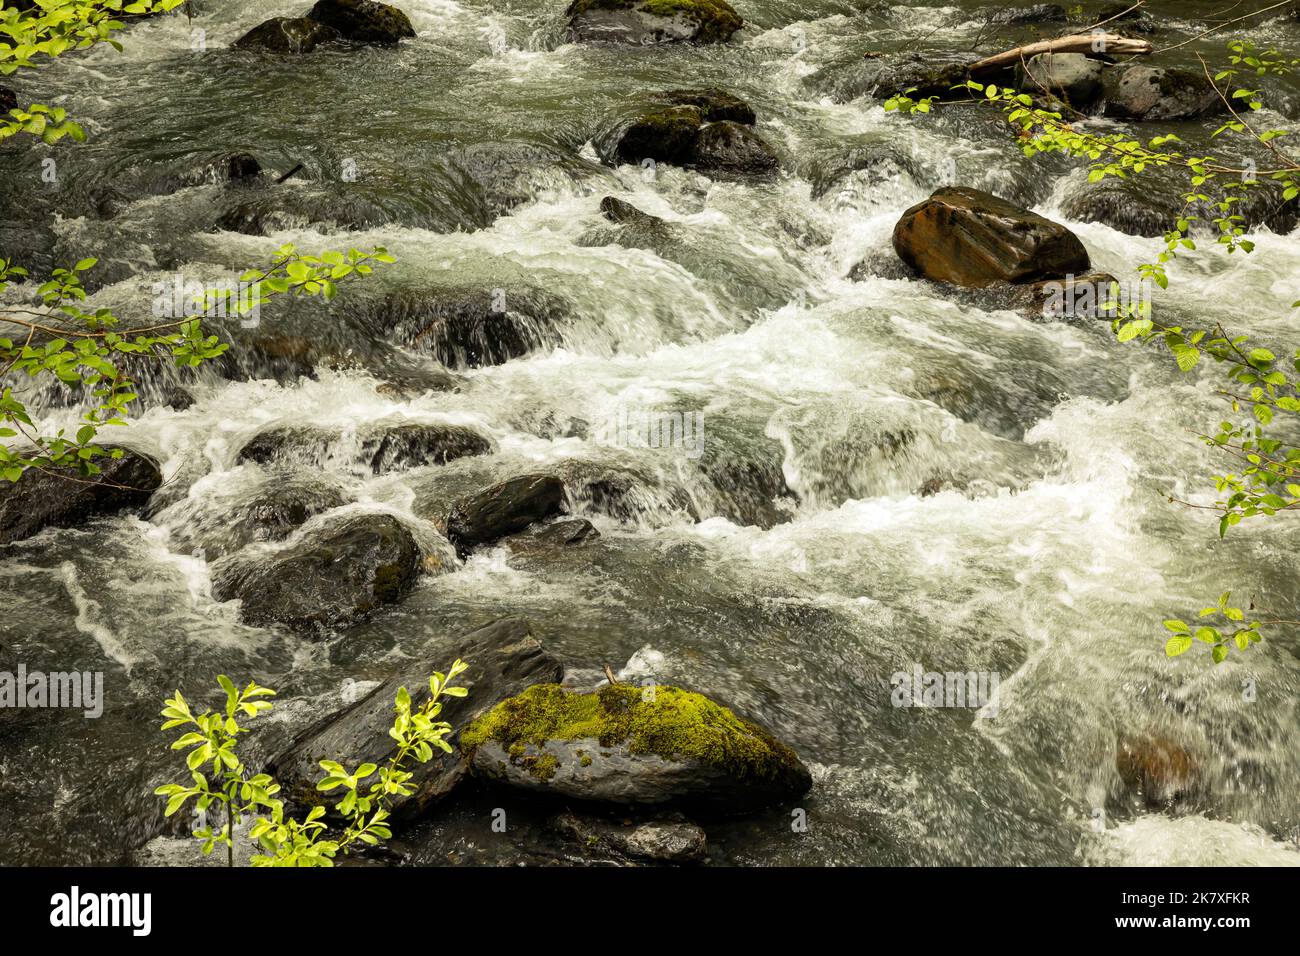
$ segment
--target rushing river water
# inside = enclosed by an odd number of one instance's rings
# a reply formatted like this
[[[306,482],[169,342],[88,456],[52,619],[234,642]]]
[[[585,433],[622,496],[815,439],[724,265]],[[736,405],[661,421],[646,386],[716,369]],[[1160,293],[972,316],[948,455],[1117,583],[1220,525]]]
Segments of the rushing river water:
[[[1224,414],[1202,378],[1180,375],[1161,349],[1116,345],[1106,322],[1043,322],[916,281],[849,272],[858,261],[886,256],[899,213],[945,183],[987,189],[1071,226],[1100,268],[1125,277],[1159,242],[1068,218],[1062,206],[1088,186],[1078,165],[1023,159],[994,118],[961,108],[914,120],[887,113],[844,83],[865,51],[1000,49],[974,4],[894,7],[857,0],[737,0],[748,26],[725,46],[635,49],[564,44],[560,0],[401,0],[419,35],[394,49],[345,49],[281,59],[231,51],[228,44],[269,15],[300,15],[307,0],[232,0],[130,27],[123,55],[102,47],[16,81],[29,100],[55,100],[87,127],[88,143],[0,148],[0,250],[39,269],[98,254],[96,303],[147,311],[153,282],[229,280],[288,241],[304,249],[388,246],[399,262],[324,305],[269,304],[253,334],[303,336],[342,350],[368,347],[341,318],[388,291],[465,282],[556,302],[558,343],[497,366],[462,371],[457,391],[383,393],[364,363],[297,380],[245,361],[238,382],[208,372],[185,380],[197,401],[183,412],[154,403],[122,437],[175,475],[144,516],[105,519],[15,545],[0,561],[0,641],[31,669],[104,671],[106,710],[98,720],[52,710],[0,726],[0,863],[123,863],[163,828],[153,787],[176,769],[154,715],[175,686],[198,699],[221,671],[281,689],[285,721],[352,681],[380,679],[446,637],[508,613],[528,616],[546,647],[578,667],[611,666],[696,688],[768,723],[814,770],[806,833],[792,827],[788,807],[708,827],[716,861],[749,864],[1300,864],[1299,660],[1295,635],[1283,633],[1215,668],[1201,654],[1164,658],[1160,619],[1194,612],[1229,586],[1284,618],[1300,617],[1295,521],[1247,522],[1220,543],[1213,513],[1170,505],[1165,494],[1209,502],[1218,462],[1194,437]],[[406,601],[323,643],[239,624],[233,605],[214,603],[202,547],[229,508],[268,480],[258,465],[234,463],[242,443],[268,424],[321,424],[349,438],[362,423],[401,420],[469,424],[493,439],[494,455],[373,478],[331,459],[316,474],[343,488],[353,510],[388,510],[436,543],[424,503],[528,469],[619,467],[638,480],[620,519],[578,499],[602,537],[542,561],[490,548],[421,583]],[[631,97],[650,90],[718,86],[750,102],[783,167],[772,180],[715,181],[691,171],[602,165],[605,138]],[[1202,255],[1176,264],[1156,307],[1198,322],[1220,316],[1286,352],[1296,345],[1289,304],[1300,297],[1300,242],[1263,233],[1253,256]],[[229,151],[251,151],[274,174],[304,169],[276,189],[293,198],[266,238],[216,229],[241,187],[215,182],[152,186]],[[997,695],[986,709],[891,707],[891,674],[922,670],[997,672]],[[1197,785],[1170,806],[1146,806],[1120,781],[1116,755],[1125,739],[1173,749],[1192,766]],[[622,445],[600,427],[628,409],[702,415],[704,455]],[[478,808],[466,805],[430,822],[420,860],[506,861]],[[611,195],[672,223],[673,242],[622,245],[598,207]],[[1157,47],[1188,38],[1217,3],[1150,3],[1163,25]],[[1300,24],[1266,19],[1247,28],[1257,43],[1300,47]],[[1164,57],[1164,64],[1223,49],[1211,38]],[[44,424],[69,425],[78,413],[49,398]],[[1282,124],[1300,99],[1292,86],[1275,103]]]

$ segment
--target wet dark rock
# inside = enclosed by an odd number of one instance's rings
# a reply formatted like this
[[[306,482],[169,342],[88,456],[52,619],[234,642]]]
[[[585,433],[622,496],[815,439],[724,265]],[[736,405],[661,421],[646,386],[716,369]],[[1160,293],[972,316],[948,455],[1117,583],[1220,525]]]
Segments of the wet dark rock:
[[[500,364],[541,347],[560,343],[558,326],[566,307],[557,297],[536,289],[507,285],[500,288],[462,286],[449,288],[400,290],[381,299],[355,306],[354,314],[365,330],[376,336],[388,336],[401,345],[430,354],[450,368],[470,368]]]
[[[1008,8],[1004,7],[990,8],[987,15],[989,23],[1001,26],[1015,26],[1056,23],[1065,23],[1068,19],[1067,11],[1063,6],[1055,4],[1037,4],[1029,6]]]
[[[716,88],[665,91],[653,94],[652,98],[658,102],[674,106],[690,106],[699,110],[702,118],[705,122],[730,121],[752,126],[756,121],[755,113],[751,106],[736,96]]]
[[[1030,315],[1048,318],[1109,319],[1116,317],[1116,309],[1106,304],[1112,302],[1123,302],[1123,291],[1114,288],[1118,281],[1116,277],[1108,273],[1097,272],[1077,276],[1071,275],[1018,286],[1010,286],[1007,290],[1008,302]]]
[[[471,755],[475,776],[516,788],[577,800],[625,805],[696,804],[733,814],[799,797],[811,788],[811,776],[794,752],[763,728],[701,695],[667,686],[607,685],[586,694],[551,685],[537,685],[501,703],[461,732],[461,748]]]
[[[778,165],[778,159],[772,148],[761,138],[747,127],[732,121],[722,121],[705,125],[697,135],[692,153],[692,164],[705,172],[717,171],[740,174],[761,174],[775,169]]]
[[[258,50],[279,53],[303,54],[312,52],[318,45],[339,39],[340,35],[338,31],[327,25],[309,17],[274,17],[260,24],[234,42],[235,49]]]
[[[618,224],[651,227],[661,225],[667,225],[664,220],[646,213],[640,210],[631,204],[608,195],[601,200],[600,209],[603,216],[610,221]]]
[[[1076,53],[1048,53],[1034,56],[1018,69],[1018,85],[1021,90],[1032,93],[1046,92],[1063,100],[1075,109],[1085,109],[1099,100],[1103,89],[1102,78],[1105,67],[1101,62]]]
[[[18,102],[16,92],[6,87],[0,87],[0,114],[6,114],[11,110],[17,108]]]
[[[870,254],[851,267],[848,278],[853,281],[860,281],[872,277],[876,277],[894,280],[911,280],[919,277],[917,271],[903,261],[892,251],[879,250]]]
[[[1089,19],[1098,23],[1105,22],[1108,29],[1124,34],[1135,33],[1155,33],[1159,26],[1157,21],[1140,8],[1134,9],[1134,3],[1128,0],[1122,2],[1106,4]]]
[[[386,429],[378,439],[369,439],[363,445],[363,455],[369,458],[371,470],[375,475],[431,464],[443,464],[461,457],[489,454],[493,448],[491,441],[472,429],[462,426],[444,425],[407,424]]]
[[[707,838],[703,829],[679,815],[661,818],[614,820],[566,811],[549,821],[551,828],[568,840],[585,855],[621,862],[644,862],[674,864],[699,862],[706,858]]]
[[[377,475],[451,461],[463,457],[491,453],[491,441],[469,427],[440,424],[406,423],[397,425],[380,426],[362,431],[354,458]],[[259,433],[244,446],[237,458],[238,463],[319,465],[326,461],[341,439],[337,431],[311,426],[276,426]]]
[[[394,45],[401,39],[415,37],[416,33],[408,17],[400,9],[372,0],[318,0],[306,16],[333,29],[344,38],[352,42],[382,45]]]
[[[567,9],[569,40],[576,42],[602,42],[641,45],[681,42],[705,44],[725,42],[744,24],[740,16],[725,0],[575,0]]]
[[[567,501],[563,482],[552,475],[531,474],[512,478],[461,499],[452,508],[446,522],[446,536],[463,556],[476,547],[493,542],[505,536],[521,531],[533,523],[564,513]]]
[[[1112,118],[1146,121],[1172,121],[1194,119],[1226,111],[1219,95],[1203,75],[1180,68],[1160,68],[1144,66],[1127,66],[1107,70],[1104,77],[1105,93],[1105,116]]]
[[[505,538],[503,542],[512,551],[518,553],[537,553],[578,546],[600,537],[599,531],[586,518],[564,518],[543,524],[535,524],[522,532]]]
[[[859,60],[838,71],[834,77],[818,79],[815,74],[809,81],[815,84],[830,85],[830,91],[838,100],[847,101],[866,95],[879,99],[886,99],[911,89],[910,96],[917,99],[934,96],[944,99],[968,98],[969,94],[965,89],[952,89],[965,83],[969,66],[981,57],[974,54],[961,54],[946,60],[932,55],[905,54],[877,59]]]
[[[163,397],[163,404],[177,411],[183,411],[193,406],[196,401],[191,393],[182,387],[177,386],[168,390]]]
[[[677,106],[664,108],[644,115],[632,123],[623,133],[618,143],[617,154],[621,161],[635,164],[647,159],[682,165],[690,163],[694,145],[703,121],[701,110],[693,106]]]
[[[60,473],[30,469],[16,482],[0,481],[0,545],[26,539],[47,528],[66,528],[78,526],[93,517],[143,508],[163,481],[159,465],[150,457],[125,449],[119,458],[102,457],[95,460],[102,473],[90,478],[84,478],[71,471]]]
[[[253,626],[282,625],[294,631],[312,635],[330,628],[349,625],[380,606],[397,603],[411,590],[419,573],[421,554],[411,534],[397,519],[385,514],[367,514],[350,517],[308,535],[272,555],[236,555],[217,564],[213,570],[213,595],[218,601],[241,600],[240,618]]]
[[[234,553],[255,542],[274,542],[283,540],[314,517],[349,503],[351,499],[335,481],[323,475],[307,473],[279,474],[251,490],[214,507],[205,507],[175,534],[182,548],[189,544],[211,562]]]
[[[619,162],[636,163],[650,160],[697,168],[703,171],[742,174],[766,173],[778,165],[777,156],[770,146],[747,126],[755,121],[752,109],[735,97],[717,90],[686,90],[655,95],[661,105],[643,112],[621,131],[614,152]]]
[[[983,287],[998,282],[1024,283],[1069,274],[1083,274],[1089,271],[1089,256],[1079,239],[1065,227],[986,192],[958,187],[945,187],[904,212],[893,232],[893,246],[903,261],[931,280],[963,286]]]
[[[420,663],[408,666],[353,705],[318,722],[297,737],[271,761],[268,770],[280,783],[286,797],[302,806],[316,805],[327,797],[314,788],[323,775],[318,761],[325,759],[336,760],[351,768],[367,761],[382,765],[391,757],[393,741],[387,734],[393,720],[394,699],[400,687],[406,687],[416,709],[429,698],[429,677],[436,671],[444,671],[459,657],[471,666],[456,682],[469,689],[466,698],[445,697],[439,719],[450,723],[456,733],[495,705],[535,684],[559,681],[564,667],[536,642],[526,621],[508,617],[454,639],[441,641]],[[425,764],[410,763],[412,795],[395,798],[392,806],[396,818],[412,819],[448,795],[469,773],[469,761],[458,750],[449,755],[439,751]]]
[[[266,194],[244,200],[224,210],[216,221],[217,228],[246,235],[261,236],[271,235],[286,229],[319,226],[335,229],[359,230],[385,224],[391,221],[390,213],[361,198],[282,186]]]

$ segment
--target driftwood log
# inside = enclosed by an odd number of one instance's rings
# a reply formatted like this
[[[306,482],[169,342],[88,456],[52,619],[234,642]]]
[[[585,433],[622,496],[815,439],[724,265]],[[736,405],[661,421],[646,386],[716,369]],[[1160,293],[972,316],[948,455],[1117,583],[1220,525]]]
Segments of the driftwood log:
[[[1022,61],[1043,53],[1101,53],[1107,55],[1136,55],[1151,54],[1153,47],[1148,41],[1124,37],[1116,34],[1089,34],[1074,35],[1039,41],[1020,46],[973,63],[968,69],[971,76],[1014,66]]]

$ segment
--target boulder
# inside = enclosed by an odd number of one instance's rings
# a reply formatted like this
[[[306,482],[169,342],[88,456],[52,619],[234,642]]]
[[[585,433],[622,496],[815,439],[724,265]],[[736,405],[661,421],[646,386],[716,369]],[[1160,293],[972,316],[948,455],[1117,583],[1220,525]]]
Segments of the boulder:
[[[318,0],[306,16],[337,31],[343,38],[353,42],[383,45],[394,45],[401,39],[415,37],[416,33],[408,17],[400,9],[372,0]]]
[[[1019,89],[1032,94],[1045,92],[1061,99],[1076,109],[1083,109],[1095,103],[1101,96],[1103,88],[1102,77],[1105,67],[1101,62],[1077,53],[1047,53],[1034,56],[1018,69],[1017,77]]]
[[[657,105],[643,112],[622,130],[614,150],[617,161],[635,164],[647,159],[697,168],[705,172],[751,174],[768,172],[778,165],[776,154],[766,142],[748,127],[755,121],[753,110],[737,98],[717,90],[683,90],[656,94]]]
[[[445,671],[458,657],[470,666],[457,682],[469,690],[465,698],[445,697],[439,719],[449,722],[457,733],[489,709],[535,684],[558,681],[564,672],[561,664],[544,650],[532,636],[527,621],[507,617],[450,641],[444,641],[417,664],[407,666],[353,705],[322,720],[305,730],[271,761],[268,770],[282,786],[284,797],[304,806],[336,802],[332,794],[318,792],[314,786],[325,775],[318,763],[322,760],[335,760],[352,770],[364,762],[386,765],[392,754],[392,740],[388,735],[394,716],[394,700],[399,688],[406,687],[416,710],[429,698],[429,677],[436,671]],[[457,749],[449,755],[439,751],[425,764],[409,763],[411,795],[395,797],[391,809],[398,819],[411,819],[449,794],[470,773],[469,759]]]
[[[666,221],[658,217],[646,213],[629,203],[611,196],[607,196],[600,201],[600,211],[607,220],[622,225],[630,225],[648,228],[654,228],[667,225]]]
[[[446,536],[463,556],[477,546],[493,542],[505,536],[521,531],[533,523],[564,513],[566,506],[564,482],[552,475],[529,474],[510,479],[458,500],[446,520]]]
[[[511,551],[524,554],[545,552],[582,545],[600,536],[599,532],[586,518],[562,518],[545,524],[534,524],[522,532],[505,538],[503,542]]]
[[[886,58],[855,61],[847,71],[837,71],[835,77],[809,77],[813,84],[830,86],[830,91],[838,101],[847,101],[863,95],[870,95],[878,99],[888,99],[899,93],[914,90],[909,95],[917,99],[934,96],[944,100],[969,98],[970,94],[965,85],[970,65],[980,58],[974,54],[954,54],[955,59],[941,60],[932,55],[905,54]]]
[[[271,555],[239,554],[217,563],[213,570],[212,592],[217,601],[241,600],[240,618],[248,624],[265,627],[279,625],[311,635],[333,627],[348,625],[382,605],[397,603],[411,590],[419,573],[421,554],[411,533],[393,516],[375,513],[352,516],[312,533]]]
[[[376,475],[389,473],[432,464],[444,464],[458,458],[489,453],[492,449],[491,441],[473,429],[464,426],[441,424],[405,423],[396,425],[383,425],[363,430],[355,450],[355,460]],[[339,443],[339,434],[333,430],[311,426],[276,426],[258,433],[239,452],[237,463],[321,465]]]
[[[582,815],[566,810],[550,821],[550,828],[578,847],[582,853],[614,862],[679,864],[700,862],[707,856],[707,838],[703,829],[679,815],[645,820],[609,820],[598,816]]]
[[[742,17],[724,0],[574,0],[565,12],[568,19],[568,38],[573,42],[603,42],[642,45],[681,42],[704,44],[726,42],[743,24]]]
[[[233,46],[238,49],[257,50],[278,53],[303,54],[312,52],[318,45],[339,39],[339,32],[322,22],[306,17],[274,17],[258,25],[234,42]]]
[[[1130,66],[1122,68],[1118,67],[1106,71],[1104,79],[1105,95],[1105,116],[1113,118],[1146,121],[1173,121],[1194,119],[1227,111],[1221,98],[1204,75],[1180,68],[1160,68],[1144,66]]]
[[[582,801],[640,805],[679,802],[738,812],[799,797],[811,788],[811,776],[794,752],[759,725],[698,694],[669,686],[609,685],[588,693],[569,691],[556,684],[540,684],[501,703],[461,732],[461,748],[472,757],[474,772],[485,779],[521,789]]]
[[[904,212],[893,232],[893,245],[902,260],[928,279],[962,286],[981,287],[998,282],[1024,283],[1063,275],[1088,273],[1090,266],[1088,254],[1080,240],[1065,227],[985,192],[961,187],[944,187]]]
[[[101,471],[97,476],[85,478],[72,471],[43,471],[29,468],[16,482],[0,481],[0,545],[26,539],[45,529],[74,527],[96,516],[143,508],[162,481],[160,466],[151,457],[123,449],[119,458],[100,457],[95,460]]]
[[[705,172],[723,172],[739,174],[759,174],[773,171],[778,165],[778,159],[772,148],[749,128],[736,122],[727,120],[708,124],[702,128],[696,138],[692,154],[692,165]]]

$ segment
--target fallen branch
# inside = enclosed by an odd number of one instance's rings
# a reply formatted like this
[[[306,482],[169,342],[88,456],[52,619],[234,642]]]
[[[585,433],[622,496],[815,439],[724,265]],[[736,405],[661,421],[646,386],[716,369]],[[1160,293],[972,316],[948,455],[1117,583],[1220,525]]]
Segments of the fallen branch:
[[[1148,41],[1124,37],[1116,34],[1096,33],[1074,35],[1030,43],[978,61],[969,67],[969,73],[973,76],[980,72],[1002,69],[1015,65],[1036,55],[1044,53],[1104,53],[1108,55],[1138,55],[1151,53],[1153,48]]]

